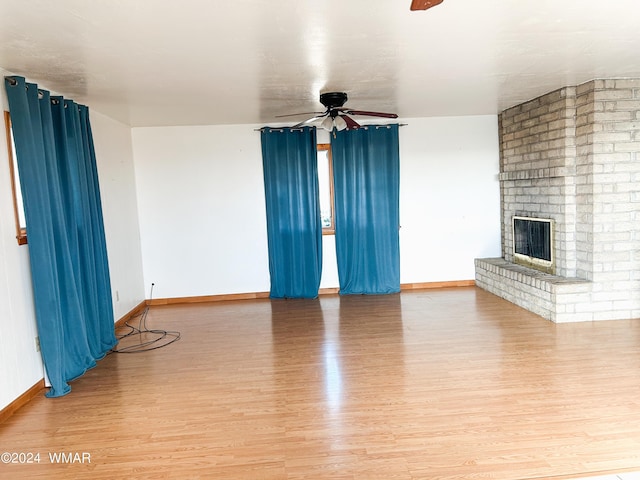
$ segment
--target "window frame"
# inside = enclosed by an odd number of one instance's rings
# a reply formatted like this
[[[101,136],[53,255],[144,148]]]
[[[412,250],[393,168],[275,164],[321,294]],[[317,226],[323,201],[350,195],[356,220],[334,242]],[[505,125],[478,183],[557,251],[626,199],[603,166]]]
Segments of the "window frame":
[[[331,223],[329,227],[322,227],[322,235],[335,235],[335,219],[334,196],[333,168],[331,144],[329,143],[319,143],[317,146],[317,153],[325,151],[327,152],[328,169],[329,193],[330,199]],[[318,162],[320,159],[318,155]]]
[[[26,226],[22,226],[20,221],[18,197],[18,189],[17,187],[19,179],[17,168],[17,158],[14,156],[13,139],[10,114],[8,111],[4,111],[4,115],[6,138],[9,166],[14,215],[16,232],[16,238],[19,245],[25,245],[28,243]]]

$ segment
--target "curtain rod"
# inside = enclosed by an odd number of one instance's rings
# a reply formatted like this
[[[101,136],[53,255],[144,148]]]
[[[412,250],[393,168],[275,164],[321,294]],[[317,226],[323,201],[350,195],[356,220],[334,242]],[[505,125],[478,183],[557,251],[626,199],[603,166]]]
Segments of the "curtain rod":
[[[303,128],[301,127],[294,128],[290,127],[260,127],[262,128],[254,129],[254,131],[263,131],[267,129],[269,129],[272,131],[283,132],[285,128],[288,128],[293,131],[303,131]]]
[[[283,132],[285,128],[288,128],[294,131],[302,131],[303,127],[292,128],[292,127],[263,127],[259,128],[253,130],[255,131],[263,131],[270,128],[272,131]],[[370,127],[379,128],[387,127],[390,125],[364,125],[360,127],[362,129],[366,129]],[[402,123],[398,124],[396,124],[400,127],[404,126],[408,126],[408,124]]]

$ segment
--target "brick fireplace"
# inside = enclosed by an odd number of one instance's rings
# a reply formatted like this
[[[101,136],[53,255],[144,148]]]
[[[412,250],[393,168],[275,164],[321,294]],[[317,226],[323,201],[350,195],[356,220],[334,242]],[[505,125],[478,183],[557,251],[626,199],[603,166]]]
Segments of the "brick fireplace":
[[[640,318],[640,79],[592,80],[582,85],[565,87],[504,111],[499,115],[502,258],[476,259],[476,282],[478,286],[555,322],[564,322]],[[554,267],[551,273],[520,265],[514,262],[512,220],[514,216],[546,218],[553,220],[553,241]]]

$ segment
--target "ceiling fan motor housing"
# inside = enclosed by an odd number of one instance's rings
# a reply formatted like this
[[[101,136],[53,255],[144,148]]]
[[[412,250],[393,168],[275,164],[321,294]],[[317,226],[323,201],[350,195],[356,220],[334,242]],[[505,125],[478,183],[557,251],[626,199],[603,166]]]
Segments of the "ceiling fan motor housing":
[[[320,94],[320,101],[326,108],[331,109],[341,107],[346,103],[347,99],[347,94],[343,92],[328,92]]]

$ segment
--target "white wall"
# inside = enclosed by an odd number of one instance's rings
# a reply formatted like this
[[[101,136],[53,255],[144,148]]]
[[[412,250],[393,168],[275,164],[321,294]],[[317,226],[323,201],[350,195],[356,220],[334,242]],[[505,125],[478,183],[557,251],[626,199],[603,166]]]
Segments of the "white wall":
[[[2,129],[0,136],[0,410],[43,378],[43,369],[40,355],[36,349],[35,338],[37,334],[33,302],[27,245],[19,246],[17,242],[10,179],[8,153],[5,135],[4,114],[1,121]],[[0,69],[2,84],[0,96],[3,111],[9,110],[4,85],[4,76],[10,73]]]
[[[269,290],[266,225],[259,133],[254,131],[252,125],[219,127],[212,126],[132,128],[139,211],[145,286],[155,283],[154,298],[195,296],[227,293],[260,292]]]
[[[269,282],[265,210],[259,134],[252,125],[235,126],[152,127],[132,129],[138,197],[145,286],[155,282],[154,297],[161,298],[269,291]],[[492,116],[407,119],[400,131],[401,166],[401,283],[473,279],[475,275],[473,258],[500,255],[497,117]],[[324,271],[321,287],[338,287],[333,237],[324,236]]]
[[[115,320],[120,319],[146,298],[142,272],[142,259],[135,179],[132,151],[131,130],[128,126],[90,109],[90,117],[98,167],[104,223],[108,254],[113,303]]]
[[[7,148],[3,120],[0,138],[0,409],[4,408],[43,378],[43,368],[40,354],[36,349],[35,338],[38,334],[35,319],[28,253],[28,245],[18,246],[16,237]],[[142,277],[141,258],[130,128],[92,110],[90,114],[97,157],[111,278],[113,291],[119,290],[119,301],[114,300],[115,321],[145,299]],[[9,110],[3,80],[0,97],[3,110]],[[0,69],[1,78],[11,73]]]
[[[407,126],[400,128],[401,183],[400,188],[400,222],[401,283],[428,282],[475,279],[474,257],[501,257],[499,170],[499,152],[497,116],[477,116],[406,119]]]

